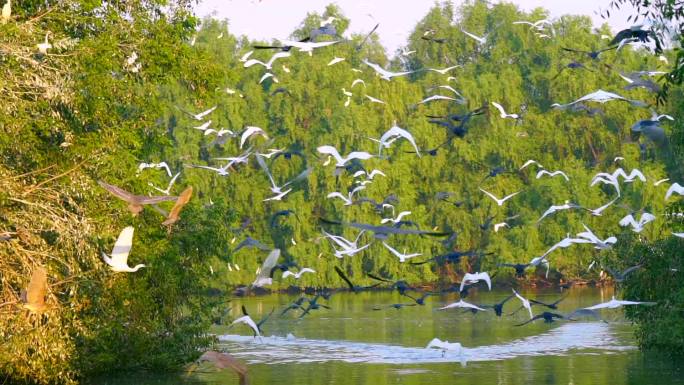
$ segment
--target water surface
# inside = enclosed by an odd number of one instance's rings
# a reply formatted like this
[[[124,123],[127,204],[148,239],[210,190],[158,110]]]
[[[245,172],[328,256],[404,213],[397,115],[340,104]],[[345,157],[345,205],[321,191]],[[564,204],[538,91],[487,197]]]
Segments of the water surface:
[[[357,294],[336,292],[326,303],[331,309],[320,309],[300,319],[299,312],[291,312],[281,317],[278,313],[299,296],[282,294],[259,297],[237,298],[231,303],[231,316],[241,316],[240,306],[244,305],[256,320],[276,309],[270,320],[263,325],[264,337],[256,340],[245,325],[217,327],[214,331],[219,337],[223,348],[248,363],[253,384],[488,384],[653,384],[657,372],[657,384],[684,384],[680,363],[644,355],[636,349],[631,325],[625,321],[620,310],[607,310],[602,313],[608,324],[593,320],[547,324],[542,321],[519,327],[513,326],[530,318],[524,309],[513,316],[495,317],[492,311],[474,314],[457,310],[438,311],[437,308],[459,299],[456,295],[429,297],[425,305],[376,311],[372,307],[395,303],[411,303],[396,292],[366,292]],[[557,311],[563,313],[609,300],[613,294],[610,288],[575,288],[561,293],[557,289],[524,291],[523,296],[549,302],[567,295]],[[219,384],[236,383],[235,375],[229,371],[218,373],[203,365],[201,372],[188,377],[139,375],[125,379],[109,379],[97,382],[111,384]],[[509,290],[475,291],[465,300],[478,304],[494,304],[509,295]],[[462,354],[424,348],[434,337],[463,344]],[[505,314],[519,308],[520,301],[512,300],[505,305]]]

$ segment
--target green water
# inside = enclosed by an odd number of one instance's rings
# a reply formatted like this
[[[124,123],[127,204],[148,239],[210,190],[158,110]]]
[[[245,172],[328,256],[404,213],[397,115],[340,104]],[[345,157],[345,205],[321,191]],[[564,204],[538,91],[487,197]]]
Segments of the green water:
[[[278,295],[234,299],[230,315],[240,317],[243,303],[256,321],[275,307],[276,313],[264,326],[264,339],[255,340],[246,326],[218,327],[214,331],[221,336],[223,348],[248,363],[252,384],[609,384],[684,384],[682,369],[684,364],[665,358],[645,355],[636,350],[631,325],[625,321],[620,310],[605,310],[602,314],[609,324],[593,320],[547,324],[541,321],[519,327],[514,326],[530,317],[524,310],[513,316],[495,317],[492,311],[474,314],[454,310],[440,311],[435,309],[458,299],[455,295],[428,298],[424,306],[372,311],[376,305],[410,302],[394,292],[369,292],[360,294],[336,293],[326,303],[332,308],[318,310],[300,320],[294,311],[281,318],[279,312],[298,296]],[[223,384],[238,383],[231,371],[215,372],[208,366],[202,366],[201,371],[190,376],[137,374],[123,379],[98,379],[97,384]],[[524,296],[550,302],[564,295],[568,296],[559,306],[558,312],[564,313],[611,299],[612,289],[578,288],[561,293],[557,290],[523,291]],[[423,349],[433,337],[463,344],[467,363],[464,367],[454,353]],[[473,292],[466,300],[478,304],[491,304],[506,297],[510,292],[503,290]],[[504,314],[519,307],[519,301],[513,300],[506,304]]]

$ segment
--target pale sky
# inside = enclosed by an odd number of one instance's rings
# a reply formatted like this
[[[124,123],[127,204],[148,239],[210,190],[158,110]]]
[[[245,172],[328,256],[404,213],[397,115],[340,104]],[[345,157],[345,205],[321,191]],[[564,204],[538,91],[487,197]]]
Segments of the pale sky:
[[[308,12],[323,12],[327,4],[335,2],[352,21],[348,33],[368,33],[376,23],[381,24],[377,31],[382,43],[390,54],[405,43],[411,30],[436,2],[432,0],[255,0],[203,0],[195,9],[200,16],[210,15],[222,19],[228,19],[231,33],[237,35],[246,35],[251,38],[269,41],[274,38],[287,38],[305,17]],[[547,8],[554,18],[567,14],[587,15],[593,19],[595,26],[599,26],[605,22],[598,14],[600,8],[604,9],[609,5],[609,0],[510,0],[526,11],[539,7]],[[620,11],[611,12],[611,18],[607,21],[613,31],[625,28],[631,24],[626,21],[632,10],[625,5]],[[461,4],[463,0],[451,0],[455,5]]]

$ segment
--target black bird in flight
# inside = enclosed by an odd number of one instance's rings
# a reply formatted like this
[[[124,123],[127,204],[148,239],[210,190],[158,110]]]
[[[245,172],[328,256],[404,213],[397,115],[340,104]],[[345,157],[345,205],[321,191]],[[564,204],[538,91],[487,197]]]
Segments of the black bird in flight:
[[[520,324],[513,325],[516,326],[522,326],[529,323],[539,319],[544,319],[545,324],[546,323],[550,323],[554,322],[554,318],[563,319],[567,318],[562,315],[555,313],[548,312],[544,312],[535,316],[529,320]]]

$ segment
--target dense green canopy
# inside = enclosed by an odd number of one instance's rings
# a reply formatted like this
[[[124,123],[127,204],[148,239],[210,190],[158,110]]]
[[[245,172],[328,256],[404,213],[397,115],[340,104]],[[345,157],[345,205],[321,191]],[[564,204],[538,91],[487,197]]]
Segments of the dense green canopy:
[[[0,26],[0,89],[1,231],[12,238],[1,243],[0,371],[11,377],[45,383],[69,381],[79,375],[122,368],[178,367],[213,341],[205,333],[210,322],[220,318],[232,286],[251,283],[267,253],[255,249],[231,250],[248,235],[283,252],[283,259],[317,271],[298,280],[299,286],[343,286],[332,266],[342,266],[358,284],[370,283],[364,272],[405,279],[411,283],[453,283],[466,271],[498,271],[498,279],[513,279],[513,270],[496,267],[500,262],[527,262],[570,234],[584,231],[583,223],[603,238],[616,234],[621,251],[644,241],[682,242],[670,239],[671,222],[665,219],[667,184],[653,186],[658,179],[682,180],[680,147],[631,137],[630,126],[651,116],[651,110],[616,101],[597,106],[603,113],[553,109],[552,103],[565,104],[600,89],[653,104],[655,96],[642,88],[626,91],[618,72],[660,69],[660,61],[645,51],[626,48],[604,52],[597,61],[562,49],[594,50],[604,46],[607,27],[595,32],[588,17],[567,16],[554,20],[542,37],[528,26],[511,22],[548,18],[544,9],[526,13],[507,3],[490,6],[480,0],[457,8],[439,3],[417,24],[405,48],[413,54],[388,56],[374,35],[358,50],[362,35],[307,54],[292,48],[290,57],[276,60],[270,70],[274,77],[258,83],[266,71],[260,64],[245,68],[239,59],[256,43],[230,34],[227,21],[195,19],[187,2],[136,1],[118,5],[99,1],[19,2],[9,23]],[[378,241],[356,256],[338,260],[320,228],[353,239],[359,231],[322,224],[320,218],[378,224],[382,218],[369,204],[346,206],[339,200],[325,198],[332,191],[346,192],[356,183],[348,172],[334,178],[334,167],[315,148],[330,144],[345,154],[354,150],[378,153],[375,139],[395,124],[411,132],[421,149],[433,149],[448,140],[446,129],[430,123],[425,116],[461,113],[488,105],[489,113],[471,118],[467,134],[438,149],[435,155],[410,153],[412,147],[401,139],[362,166],[384,171],[358,195],[379,201],[390,194],[397,194],[396,212],[412,211],[408,218],[421,228],[458,233],[455,243],[448,248],[432,237],[391,237],[388,243],[398,251],[419,252],[426,258],[456,249],[484,251],[490,255],[463,260],[459,266],[403,265]],[[170,231],[160,225],[163,218],[150,207],[134,218],[120,201],[96,185],[100,179],[139,195],[158,194],[149,184],[165,189],[170,179],[162,169],[137,170],[140,162],[164,162],[179,176],[170,194],[192,185],[195,195]],[[312,166],[312,174],[281,201],[263,201],[272,196],[268,177],[254,161],[228,169],[227,177],[195,166],[223,166],[216,158],[238,156],[248,147],[263,152],[276,147],[305,155],[266,160],[278,184]],[[621,268],[638,261],[637,255],[624,258],[614,250],[600,252],[585,244],[555,251],[549,258],[556,277],[598,279],[599,269],[586,272],[591,260]],[[594,209],[617,197],[613,188],[589,185],[594,173],[639,167],[649,180],[623,184],[620,200],[600,217],[583,210],[562,211],[536,223],[548,206],[568,201]],[[99,252],[109,252],[120,230],[129,224],[136,229],[130,261],[148,266],[133,274],[114,274],[100,261]],[[29,315],[18,305],[19,294],[36,265],[48,267],[48,310],[43,316]],[[298,40],[330,15],[341,36],[350,22],[332,4],[322,14],[310,13],[292,36]],[[637,237],[617,223],[625,214],[642,208],[660,216]],[[238,134],[237,138],[218,137],[193,128],[203,123],[189,115],[218,106],[206,119],[214,129],[226,128]],[[376,75],[363,59],[394,70],[416,70],[411,75],[386,81]],[[564,170],[570,178],[536,178],[534,167],[518,170],[529,159],[536,159],[549,171]],[[456,96],[441,85],[453,86],[467,100],[465,105],[448,101],[418,102],[433,94]],[[271,140],[255,136],[240,150],[239,135],[248,125],[263,128]],[[677,116],[682,98],[674,89],[669,104],[657,110]],[[682,138],[680,119],[662,123],[670,138]],[[522,191],[500,207],[478,190],[478,186],[500,197]],[[502,119],[490,102],[496,102],[522,119]],[[46,35],[53,46],[46,55],[37,54],[35,47]],[[271,225],[271,215],[286,208],[297,212]],[[435,198],[438,192],[450,192],[459,206]],[[275,275],[273,290],[295,283]],[[250,56],[267,62],[273,51],[258,51]],[[421,39],[429,29],[444,43]],[[496,166],[509,172],[485,179]],[[487,39],[480,45],[460,29]],[[495,232],[491,226],[507,220],[510,226]],[[586,68],[566,68],[573,61],[582,62]],[[638,293],[642,300],[654,299],[653,293]],[[444,74],[429,70],[457,66]],[[237,232],[246,217],[252,225]],[[328,66],[335,56],[346,60]],[[385,101],[373,104],[365,95]],[[365,233],[363,244],[373,239]]]

